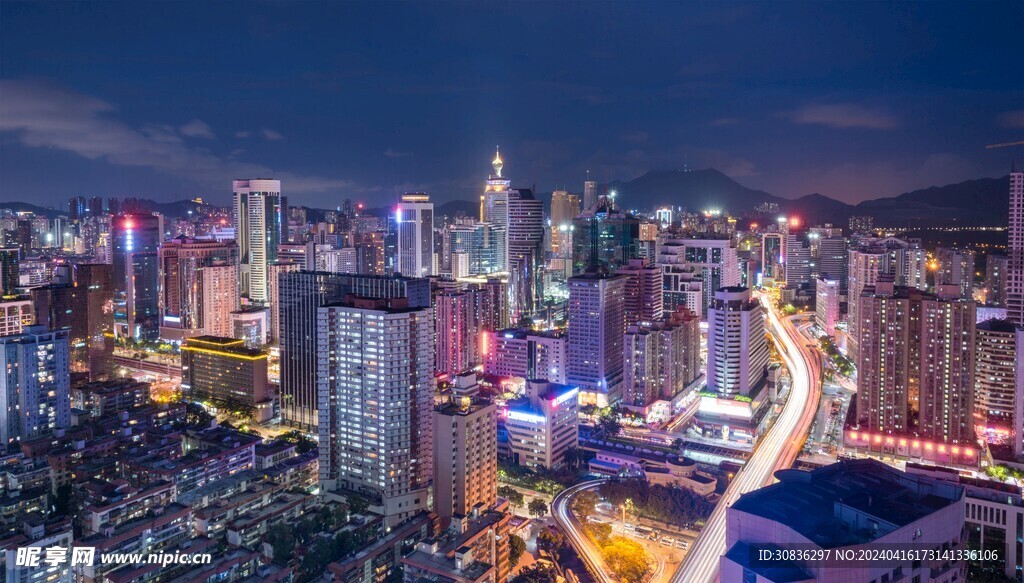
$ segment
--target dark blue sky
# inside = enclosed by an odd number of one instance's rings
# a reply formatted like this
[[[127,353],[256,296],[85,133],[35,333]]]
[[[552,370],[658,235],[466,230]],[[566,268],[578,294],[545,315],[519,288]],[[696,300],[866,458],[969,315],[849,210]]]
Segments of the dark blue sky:
[[[849,201],[892,195],[910,189],[1005,173],[1018,149],[984,150],[987,143],[1024,139],[1024,2],[939,4],[829,3],[460,3],[380,2],[374,3],[0,2],[0,199],[64,204],[70,195],[144,196],[166,201],[201,195],[226,204],[232,177],[279,176],[293,203],[330,207],[346,197],[384,203],[403,190],[425,190],[437,199],[475,198],[497,143],[515,185],[580,190],[587,168],[599,180],[630,179],[652,168],[716,167],[745,184],[791,198],[816,191]]]

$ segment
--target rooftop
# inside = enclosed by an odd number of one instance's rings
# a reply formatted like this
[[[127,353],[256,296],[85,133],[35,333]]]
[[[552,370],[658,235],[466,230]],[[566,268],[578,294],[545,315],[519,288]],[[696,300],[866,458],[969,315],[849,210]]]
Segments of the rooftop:
[[[868,542],[914,522],[959,501],[965,495],[963,486],[901,472],[875,460],[860,459],[843,461],[812,471],[786,470],[776,473],[780,482],[741,496],[730,509],[766,518],[786,525],[823,548],[832,548]],[[850,523],[853,516],[867,516],[879,525],[876,530],[868,530]]]

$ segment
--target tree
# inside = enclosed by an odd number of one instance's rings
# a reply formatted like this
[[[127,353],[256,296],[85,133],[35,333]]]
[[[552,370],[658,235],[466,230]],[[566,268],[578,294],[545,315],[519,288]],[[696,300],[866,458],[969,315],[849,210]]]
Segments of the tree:
[[[290,559],[296,545],[296,538],[292,531],[284,521],[279,521],[268,530],[267,537],[267,541],[271,546],[273,550],[273,558],[274,562],[282,566],[287,564]]]
[[[537,543],[538,549],[548,552],[554,559],[557,562],[560,550],[566,540],[561,533],[550,528],[546,528],[539,533],[537,537]]]
[[[630,583],[642,581],[648,569],[646,554],[642,547],[636,542],[620,537],[613,537],[608,544],[602,547],[602,553],[611,570],[621,579]]]
[[[502,486],[497,489],[497,493],[499,496],[509,500],[511,506],[515,509],[523,507],[525,503],[525,500],[523,494],[511,486]]]
[[[612,531],[611,525],[607,523],[591,523],[587,525],[586,529],[591,535],[597,543],[600,546],[604,545],[608,540],[611,535]]]
[[[570,446],[564,453],[565,462],[568,468],[574,470],[578,468],[580,462],[582,461],[583,453],[580,449],[574,446]]]
[[[528,505],[528,510],[530,514],[538,518],[547,514],[548,510],[547,504],[541,498],[533,498]]]
[[[515,534],[511,534],[509,539],[510,557],[510,566],[514,568],[519,562],[526,549],[526,543],[522,538]]]
[[[574,497],[570,507],[573,513],[579,520],[584,521],[595,513],[597,504],[600,500],[597,494],[588,490],[584,490]]]
[[[512,583],[557,583],[557,575],[551,567],[535,565],[520,572],[516,577],[512,579]]]
[[[347,498],[347,502],[350,514],[354,514],[361,515],[366,513],[369,508],[369,502],[363,497],[354,495]]]
[[[607,436],[617,436],[621,431],[622,427],[617,413],[614,409],[601,415],[598,419],[597,423],[599,428],[602,429]]]

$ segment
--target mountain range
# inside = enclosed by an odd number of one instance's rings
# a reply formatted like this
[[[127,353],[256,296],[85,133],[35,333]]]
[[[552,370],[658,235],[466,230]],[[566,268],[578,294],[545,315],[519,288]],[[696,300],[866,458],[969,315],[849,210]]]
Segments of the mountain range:
[[[741,216],[752,213],[761,203],[776,203],[781,213],[798,215],[805,223],[819,224],[829,222],[844,226],[849,217],[855,215],[872,215],[877,226],[902,227],[984,226],[1006,226],[1008,222],[1009,194],[1009,177],[975,179],[943,186],[937,186],[905,193],[892,197],[874,199],[851,205],[818,193],[808,194],[795,199],[782,198],[764,191],[746,187],[716,169],[710,168],[701,170],[654,170],[629,181],[614,181],[602,187],[616,192],[616,201],[626,208],[648,210],[667,205],[682,207],[691,212],[719,209]],[[149,211],[162,213],[169,216],[184,216],[188,210],[195,210],[196,204],[189,200],[164,203],[142,200],[141,204]],[[478,211],[478,201],[455,200],[436,205],[435,214],[453,216],[459,214],[474,216]],[[20,202],[0,203],[0,208],[32,212],[53,218],[67,212]],[[367,209],[366,214],[385,217],[390,207]],[[318,220],[324,215],[322,209],[307,209],[309,219]]]

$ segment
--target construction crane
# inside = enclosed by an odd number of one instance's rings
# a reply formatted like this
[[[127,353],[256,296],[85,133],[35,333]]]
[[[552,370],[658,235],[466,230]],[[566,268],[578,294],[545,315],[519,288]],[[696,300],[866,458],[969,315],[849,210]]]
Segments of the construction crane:
[[[1024,140],[1019,140],[1021,141],[1016,141],[996,144],[986,145],[985,148],[988,149],[1000,148],[1007,147],[1024,145]]]

